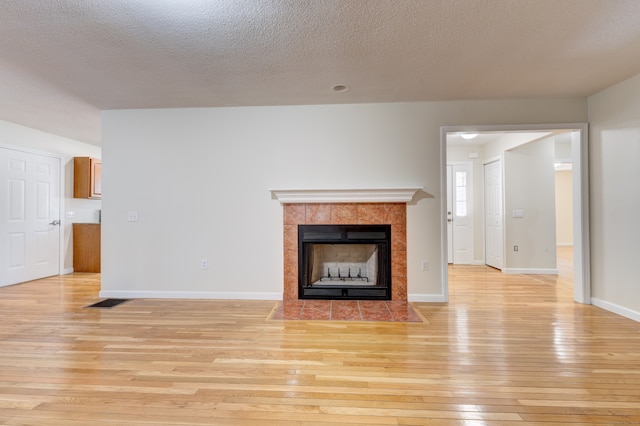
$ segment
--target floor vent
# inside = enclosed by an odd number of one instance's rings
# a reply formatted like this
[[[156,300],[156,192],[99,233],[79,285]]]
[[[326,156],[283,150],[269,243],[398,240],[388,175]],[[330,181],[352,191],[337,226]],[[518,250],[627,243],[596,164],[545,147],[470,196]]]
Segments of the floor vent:
[[[86,308],[112,308],[121,304],[127,302],[132,299],[117,299],[109,298],[111,299],[106,299],[91,305],[86,306]]]

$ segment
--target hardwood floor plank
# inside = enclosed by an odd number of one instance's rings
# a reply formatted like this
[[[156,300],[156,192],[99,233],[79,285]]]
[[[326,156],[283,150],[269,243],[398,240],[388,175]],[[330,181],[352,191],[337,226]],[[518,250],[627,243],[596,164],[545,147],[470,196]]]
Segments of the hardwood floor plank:
[[[108,310],[83,308],[97,301],[100,274],[74,274],[0,288],[0,425],[76,426],[165,425],[280,425],[284,426],[373,425],[488,425],[495,426],[640,424],[640,326],[635,322],[591,306],[574,304],[569,263],[560,262],[560,276],[507,275],[481,266],[453,266],[450,270],[450,302],[446,304],[414,303],[425,323],[268,320],[276,301],[247,301],[136,299]]]

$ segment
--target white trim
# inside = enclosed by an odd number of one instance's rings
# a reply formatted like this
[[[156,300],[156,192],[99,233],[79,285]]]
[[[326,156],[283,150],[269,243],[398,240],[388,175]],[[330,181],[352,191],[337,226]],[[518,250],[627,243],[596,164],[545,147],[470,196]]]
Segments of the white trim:
[[[417,302],[438,303],[446,303],[447,299],[443,295],[439,294],[408,294],[408,302]]]
[[[376,202],[402,202],[407,203],[412,200],[416,192],[424,187],[409,187],[407,188],[382,188],[360,189],[271,189],[272,197],[283,204],[290,203],[325,203]]]
[[[476,266],[482,266],[486,265],[486,262],[483,260],[473,260],[471,264],[471,265]]]
[[[573,247],[574,245],[574,243],[572,242],[566,242],[562,243],[556,243],[556,246],[559,247]]]
[[[572,137],[573,179],[572,180],[573,228],[574,250],[573,254],[574,268],[574,300],[580,303],[587,304],[591,303],[590,247],[589,222],[589,191],[588,126],[584,122],[579,128],[581,137],[579,138]]]
[[[74,268],[72,267],[70,268],[64,268],[62,271],[61,275],[65,275],[74,273]]]
[[[506,274],[539,274],[558,275],[559,272],[558,269],[553,269],[531,268],[505,268],[501,271]]]
[[[259,293],[249,292],[190,292],[168,291],[140,291],[118,290],[109,291],[101,290],[98,297],[105,298],[118,298],[135,299],[139,298],[160,299],[197,299],[212,300],[216,299],[223,300],[282,300],[282,293],[271,293],[263,292]]]
[[[38,155],[46,156],[60,159],[62,163],[63,155],[61,154],[29,148],[21,146],[8,144],[0,142],[0,148],[4,148],[6,149]]]
[[[613,313],[617,314],[635,321],[640,323],[640,312],[626,308],[616,304],[594,297],[590,299],[593,305]]]
[[[441,205],[440,229],[441,245],[441,284],[442,298],[444,302],[448,302],[449,298],[448,279],[448,248],[447,209],[447,196],[448,192],[447,185],[447,150],[446,137],[448,130],[444,127],[440,127],[440,183]]]
[[[485,166],[492,163],[499,161],[503,161],[503,155],[497,155],[483,160],[482,164]]]

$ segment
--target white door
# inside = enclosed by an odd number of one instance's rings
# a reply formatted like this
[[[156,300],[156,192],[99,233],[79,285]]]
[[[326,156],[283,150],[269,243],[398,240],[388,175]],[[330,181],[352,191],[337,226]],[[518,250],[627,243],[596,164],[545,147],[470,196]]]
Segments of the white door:
[[[449,263],[460,264],[471,264],[473,260],[473,234],[472,171],[472,165],[468,163],[462,164],[453,164],[447,166],[448,191],[447,208],[447,221],[449,252]]]
[[[0,287],[59,274],[60,266],[60,159],[52,157],[0,147],[0,199],[2,203],[0,214]]]
[[[453,254],[453,188],[452,175],[453,177],[452,165],[447,165],[447,227],[448,261],[449,264],[453,263],[454,259]]]
[[[501,159],[493,162],[486,164],[484,169],[485,185],[485,264],[499,269],[503,269],[503,225],[502,178],[502,170]]]

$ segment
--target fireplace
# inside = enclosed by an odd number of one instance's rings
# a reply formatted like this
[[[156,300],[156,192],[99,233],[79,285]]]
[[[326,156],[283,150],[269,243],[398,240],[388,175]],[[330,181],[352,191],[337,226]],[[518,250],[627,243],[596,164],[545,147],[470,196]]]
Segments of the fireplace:
[[[392,301],[407,301],[406,264],[406,203],[285,203],[284,208],[284,236],[284,283],[283,300],[300,300],[299,289],[299,253],[298,242],[300,225],[346,225],[350,224],[371,225],[391,225],[391,277],[393,285],[390,290]]]
[[[391,225],[386,224],[378,225],[333,225],[298,225],[298,232],[298,295],[300,299],[332,299],[391,300]]]
[[[406,206],[421,187],[408,187],[410,188],[346,189],[323,190],[319,189],[271,189],[272,198],[280,201],[283,206],[284,278],[283,289],[283,300],[287,301],[298,300],[300,287],[298,229],[300,225],[346,225],[350,224],[369,225],[390,225],[390,268],[388,286],[389,299],[393,301],[407,301],[407,263]],[[357,275],[354,270],[346,273],[346,277]],[[340,270],[339,278],[345,272]]]

